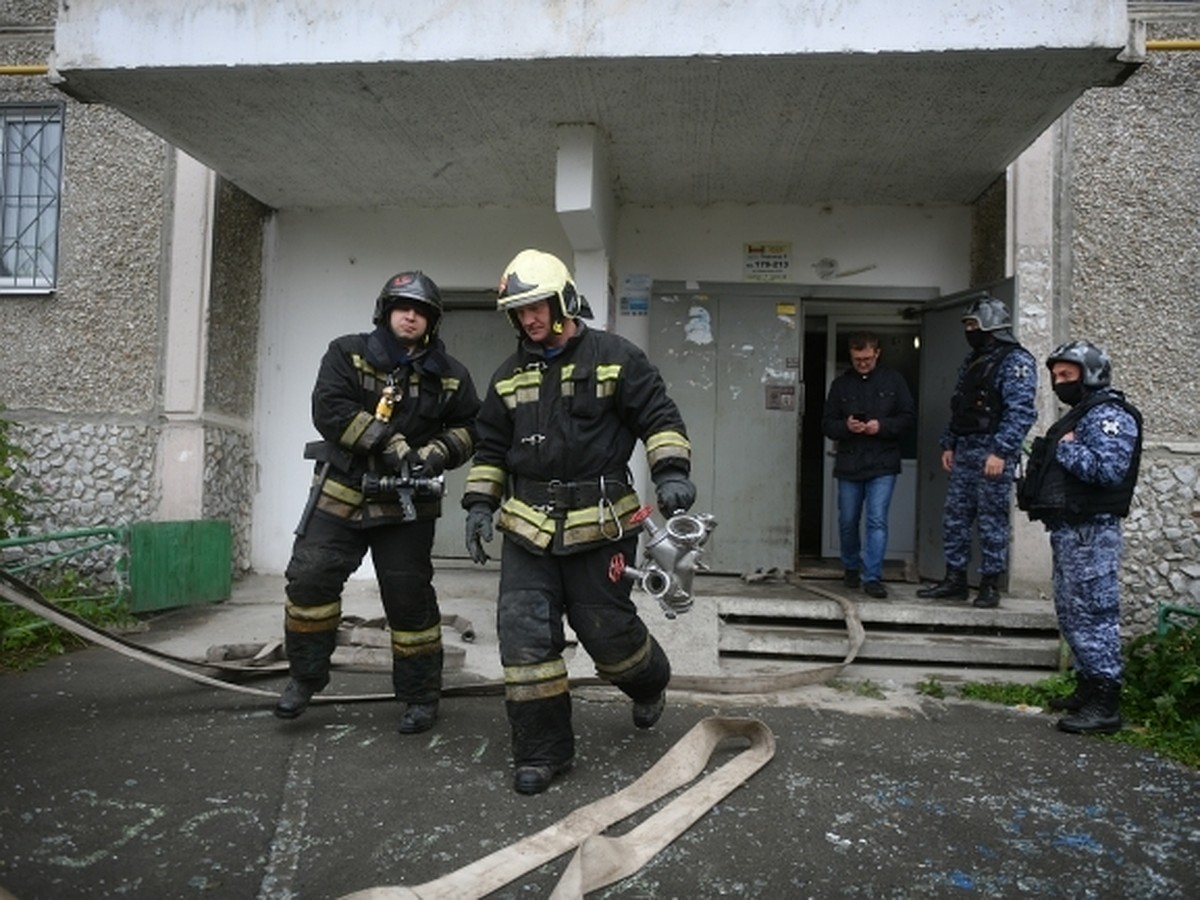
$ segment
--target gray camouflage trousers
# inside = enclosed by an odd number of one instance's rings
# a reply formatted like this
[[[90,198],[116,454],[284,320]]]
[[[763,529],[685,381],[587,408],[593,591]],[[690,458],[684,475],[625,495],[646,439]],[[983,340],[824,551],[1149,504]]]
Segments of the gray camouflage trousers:
[[[1122,673],[1122,659],[1119,632],[1119,571],[1123,540],[1120,520],[1105,517],[1078,524],[1064,524],[1052,526],[1050,533],[1053,562],[1053,582],[1055,607],[1060,630],[1073,653],[1077,673],[1090,677],[1120,680]]]

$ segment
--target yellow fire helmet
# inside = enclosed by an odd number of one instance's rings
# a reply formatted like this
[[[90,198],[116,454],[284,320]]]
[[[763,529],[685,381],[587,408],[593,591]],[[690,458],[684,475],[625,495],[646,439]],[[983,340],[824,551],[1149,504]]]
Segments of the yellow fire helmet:
[[[497,309],[508,314],[515,327],[520,328],[514,310],[541,300],[549,300],[558,318],[592,318],[592,312],[586,301],[578,292],[570,272],[564,263],[554,255],[534,249],[520,251],[505,268],[499,286]]]

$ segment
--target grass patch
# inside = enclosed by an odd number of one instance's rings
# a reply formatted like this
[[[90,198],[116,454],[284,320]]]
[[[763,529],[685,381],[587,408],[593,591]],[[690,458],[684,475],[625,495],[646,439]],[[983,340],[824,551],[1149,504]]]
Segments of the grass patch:
[[[887,695],[882,687],[868,678],[861,681],[847,681],[840,679],[834,679],[828,682],[828,686],[840,691],[872,699],[885,700]]]
[[[1092,737],[1136,746],[1200,769],[1200,625],[1186,627],[1172,627],[1162,636],[1153,633],[1140,636],[1124,647],[1125,667],[1121,712],[1126,724],[1123,730],[1113,735]],[[959,688],[962,697],[1011,706],[1021,705],[1046,707],[1050,699],[1071,693],[1074,687],[1073,675],[1056,675],[1032,684],[998,683],[966,683]]]
[[[936,699],[944,699],[946,696],[946,690],[944,685],[937,679],[931,677],[929,680],[917,682],[916,687],[918,694]]]
[[[14,604],[0,601],[0,672],[25,671],[63,653],[90,645],[87,641]],[[83,582],[73,573],[68,572],[47,578],[37,586],[42,595],[56,606],[102,629],[113,630],[128,627],[137,621],[131,613],[127,602],[118,596],[116,590],[100,588]]]

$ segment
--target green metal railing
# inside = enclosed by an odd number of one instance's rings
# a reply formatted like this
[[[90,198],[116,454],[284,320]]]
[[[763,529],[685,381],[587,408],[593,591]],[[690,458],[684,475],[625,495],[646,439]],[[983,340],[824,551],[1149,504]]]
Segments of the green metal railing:
[[[85,541],[68,550],[41,555],[31,559],[24,557],[16,562],[0,565],[8,574],[17,575],[76,557],[102,550],[107,547],[116,547],[113,561],[114,589],[118,599],[126,600],[129,596],[129,526],[99,526],[97,527],[10,538],[0,540],[0,560],[10,548],[33,547],[39,545],[56,545],[72,541]],[[98,599],[94,598],[73,597],[72,599]]]

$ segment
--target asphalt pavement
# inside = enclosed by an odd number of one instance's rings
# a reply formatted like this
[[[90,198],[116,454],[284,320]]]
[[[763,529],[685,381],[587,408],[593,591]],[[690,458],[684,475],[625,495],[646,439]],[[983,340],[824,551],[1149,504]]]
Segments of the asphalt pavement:
[[[501,696],[447,697],[436,729],[423,735],[399,736],[395,702],[322,703],[290,723],[272,716],[270,695],[285,683],[280,673],[245,682],[263,697],[191,682],[98,647],[64,655],[30,672],[0,676],[0,890],[18,898],[334,898],[381,885],[421,885],[458,870],[631,783],[706,716],[753,717],[775,734],[775,757],[634,875],[589,896],[640,898],[1007,897],[1192,898],[1200,895],[1200,772],[1113,741],[1061,734],[1045,713],[922,696],[901,686],[876,699],[822,685],[749,698],[671,692],[664,718],[649,732],[632,728],[629,703],[608,687],[575,691],[576,767],[539,797],[513,793],[507,725]],[[175,652],[204,646],[217,634],[248,641],[281,626],[278,597],[241,601],[158,616],[137,640]],[[500,898],[548,897],[568,863],[565,854],[489,895]],[[384,673],[337,672],[329,693],[366,694],[388,691]],[[485,598],[477,598],[476,635],[465,655],[467,671],[493,652]],[[662,801],[610,830],[621,835],[662,805]],[[361,608],[379,612],[364,589]]]

